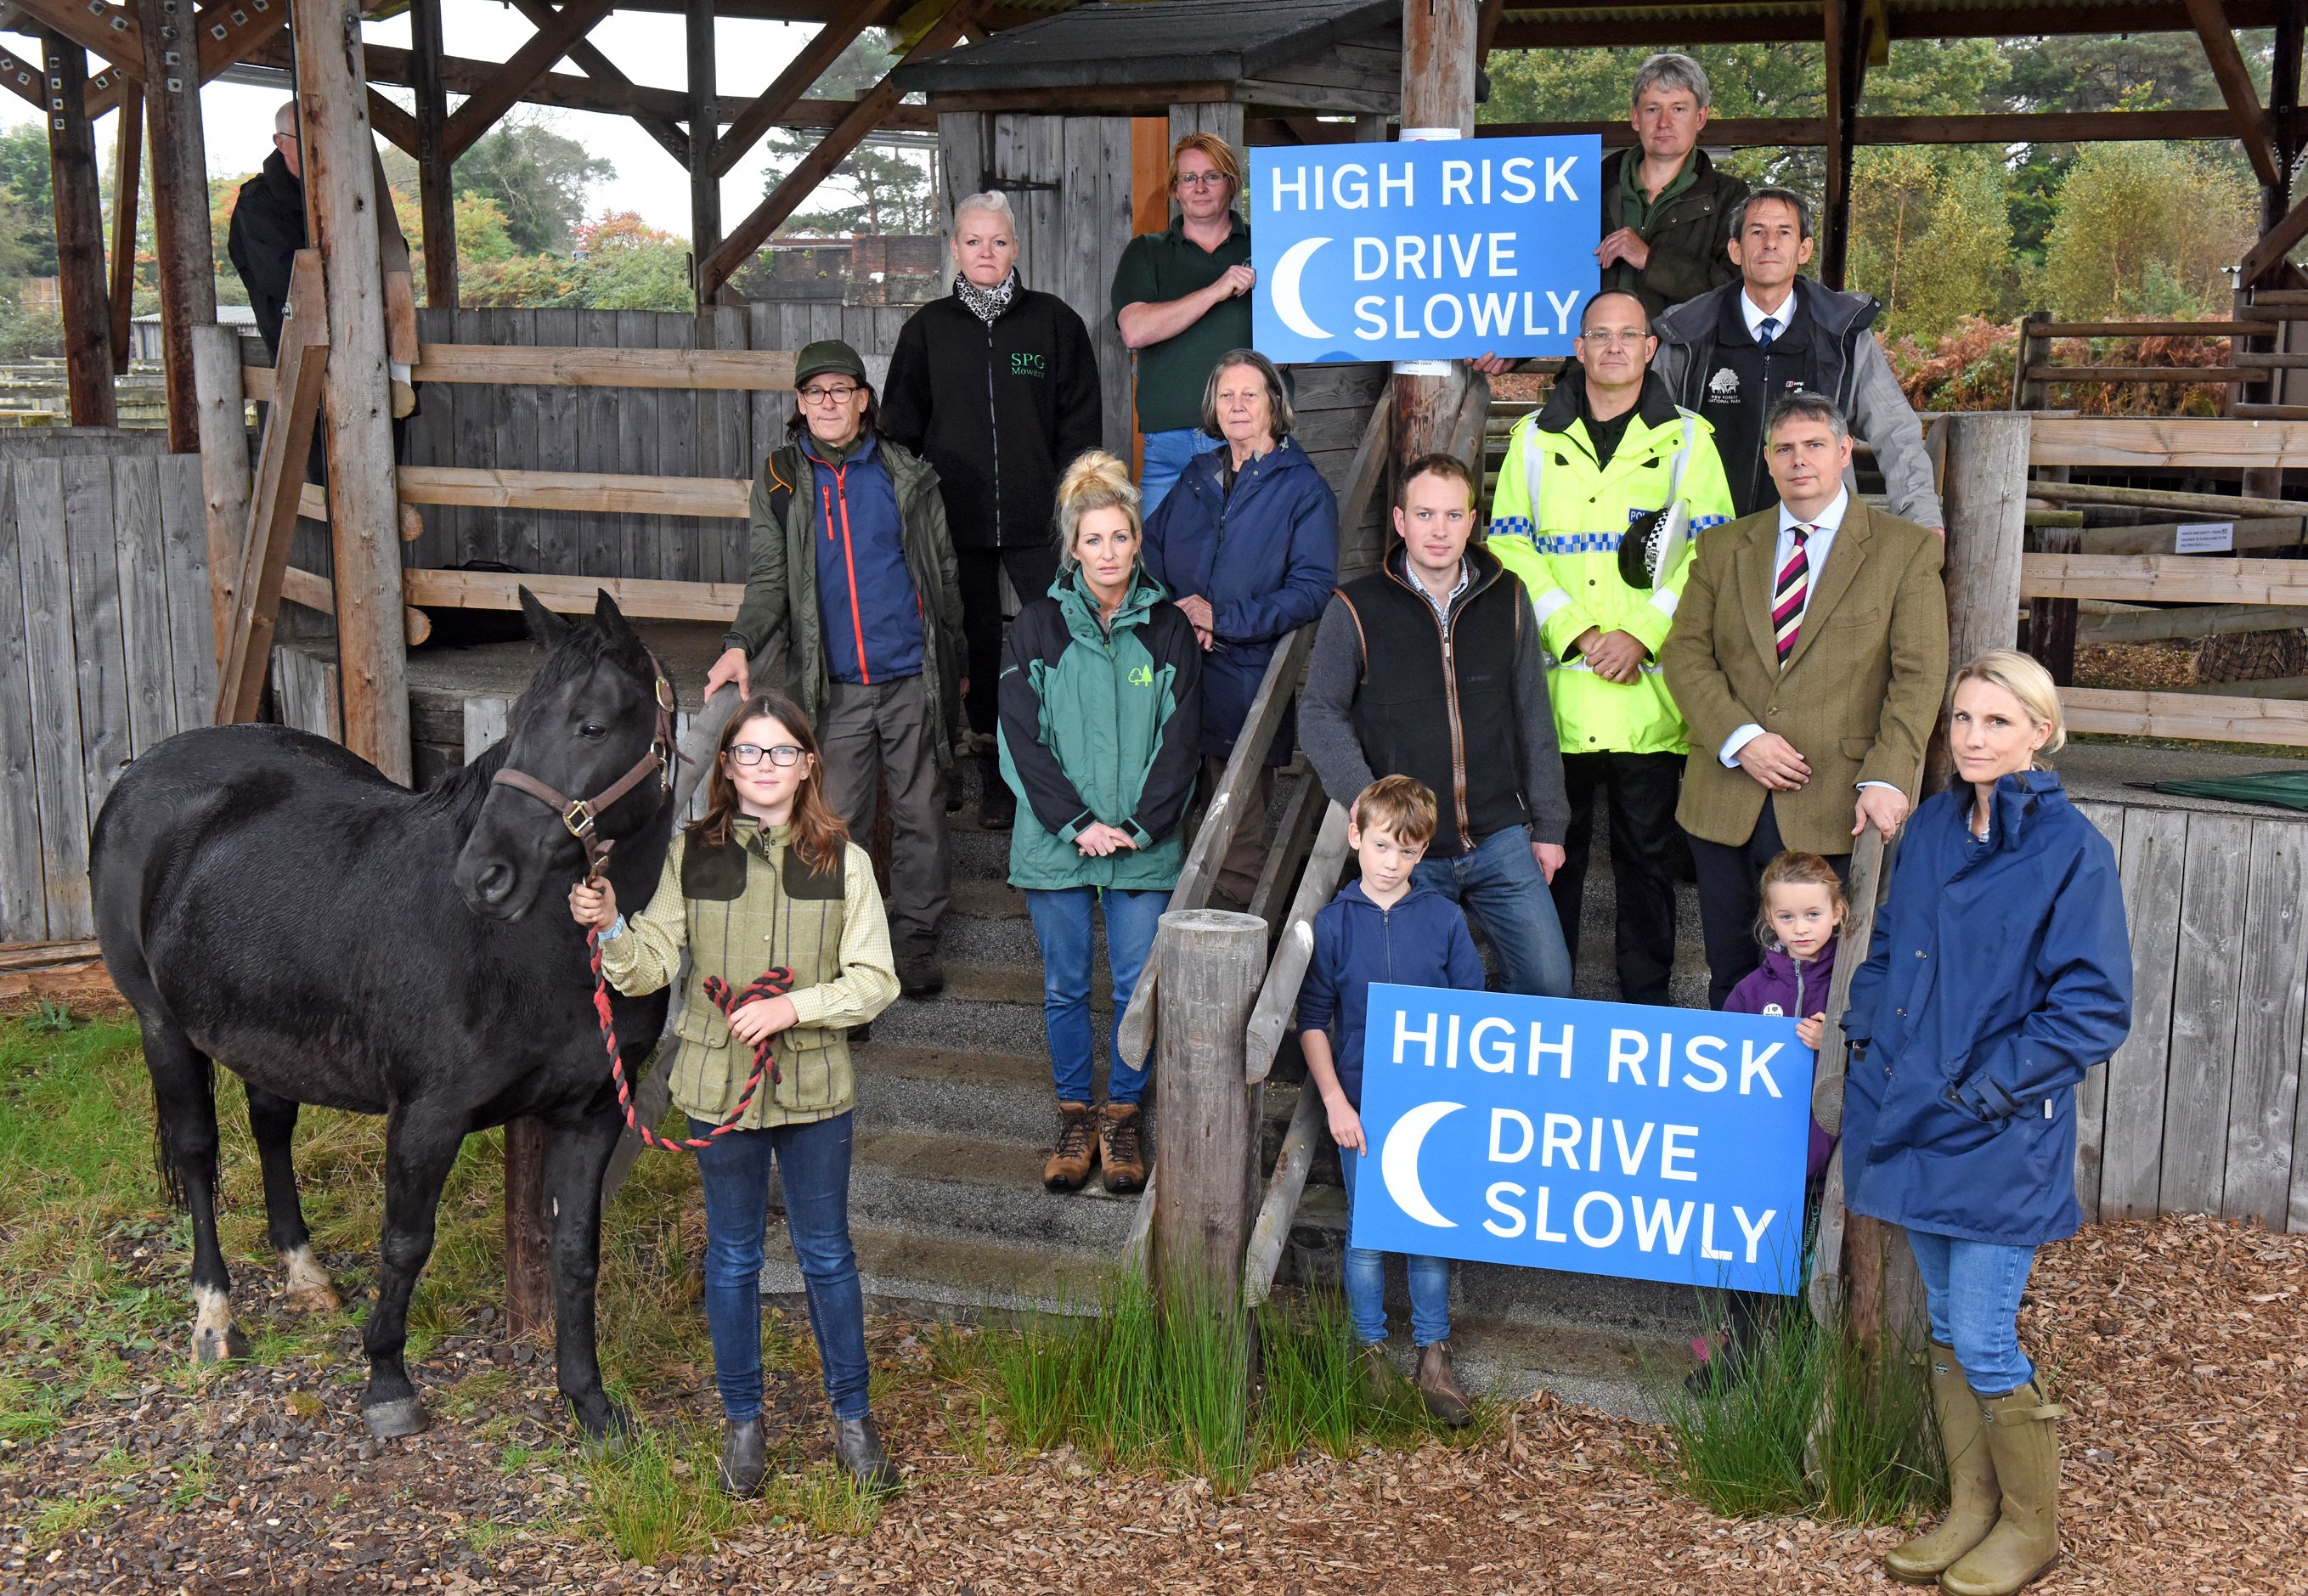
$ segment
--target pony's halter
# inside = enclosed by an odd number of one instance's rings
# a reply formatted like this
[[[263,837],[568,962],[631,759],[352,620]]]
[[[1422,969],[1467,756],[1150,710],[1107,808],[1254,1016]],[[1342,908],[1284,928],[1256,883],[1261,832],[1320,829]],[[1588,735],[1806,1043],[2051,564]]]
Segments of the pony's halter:
[[[568,833],[581,842],[586,851],[589,879],[597,876],[612,843],[597,833],[599,815],[633,790],[653,772],[659,774],[661,794],[672,790],[677,757],[675,727],[676,701],[674,692],[653,652],[643,649],[652,669],[656,712],[654,735],[647,754],[622,776],[590,798],[572,799],[547,783],[525,772],[508,767],[498,770],[492,779],[493,784],[502,784],[535,798],[556,812]]]

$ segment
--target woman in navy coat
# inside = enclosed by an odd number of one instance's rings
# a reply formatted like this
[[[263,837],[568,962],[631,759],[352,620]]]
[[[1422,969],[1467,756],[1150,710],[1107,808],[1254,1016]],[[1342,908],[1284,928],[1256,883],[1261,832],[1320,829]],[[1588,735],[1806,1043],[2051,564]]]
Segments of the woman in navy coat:
[[[1841,1022],[1853,1048],[1847,1086],[1843,1155],[1847,1208],[1906,1227],[1927,1294],[1933,1395],[1951,1477],[1951,1510],[1937,1528],[1887,1554],[1890,1574],[1962,1596],[2005,1596],[2056,1560],[2057,1416],[2016,1335],[2016,1314],[2037,1247],[2077,1230],[2075,1085],[2123,1043],[2131,1020],[2131,962],[2115,858],[2106,840],[2070,803],[2056,775],[2033,763],[2065,738],[2055,686],[2043,668],[2025,654],[1996,650],[1957,672],[1948,720],[1958,781],[1916,808],[1900,843],[1889,900]]]
[[[1203,408],[1203,428],[1225,444],[1195,458],[1146,522],[1143,564],[1193,621],[1205,651],[1201,744],[1203,802],[1213,792],[1279,641],[1298,627],[1319,620],[1336,582],[1339,534],[1336,496],[1303,448],[1290,436],[1296,422],[1279,373],[1270,360],[1248,349],[1223,355],[1209,379]],[[1262,832],[1274,767],[1287,763],[1295,742],[1295,721],[1287,714],[1258,771],[1258,781],[1217,880],[1219,892],[1245,905],[1254,892],[1265,850]]]

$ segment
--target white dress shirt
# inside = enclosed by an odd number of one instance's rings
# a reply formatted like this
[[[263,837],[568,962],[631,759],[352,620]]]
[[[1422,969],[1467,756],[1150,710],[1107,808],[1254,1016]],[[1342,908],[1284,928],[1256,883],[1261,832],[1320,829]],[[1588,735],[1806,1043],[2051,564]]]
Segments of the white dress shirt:
[[[1849,505],[1848,489],[1842,489],[1814,520],[1807,524],[1781,504],[1772,569],[1774,581],[1792,556],[1796,545],[1793,529],[1806,524],[1813,527],[1805,541],[1807,574],[1800,617],[1805,615]],[[1738,751],[1766,729],[1758,723],[1747,723],[1735,729],[1724,742],[1718,756],[1726,768],[1736,766]],[[1743,292],[1741,301],[1753,320],[1759,315]],[[1882,782],[1861,782],[1860,787],[1892,785]]]
[[[1773,336],[1775,340],[1787,332],[1797,309],[1796,291],[1791,281],[1787,298],[1775,311],[1766,311],[1758,306],[1744,287],[1738,301],[1750,338],[1758,338],[1761,323],[1767,319],[1774,320]]]

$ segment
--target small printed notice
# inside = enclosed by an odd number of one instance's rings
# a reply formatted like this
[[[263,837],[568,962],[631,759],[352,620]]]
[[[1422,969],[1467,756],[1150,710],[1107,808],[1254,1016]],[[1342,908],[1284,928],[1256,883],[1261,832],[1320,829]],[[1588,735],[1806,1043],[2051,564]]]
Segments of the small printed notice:
[[[2176,529],[2175,552],[2182,555],[2232,552],[2234,548],[2234,523],[2230,522],[2179,524]]]

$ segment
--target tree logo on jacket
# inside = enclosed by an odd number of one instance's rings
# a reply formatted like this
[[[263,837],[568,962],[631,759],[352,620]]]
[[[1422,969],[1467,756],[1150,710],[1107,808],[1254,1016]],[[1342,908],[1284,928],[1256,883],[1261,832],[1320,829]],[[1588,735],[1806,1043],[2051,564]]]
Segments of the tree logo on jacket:
[[[1139,665],[1132,669],[1128,674],[1128,681],[1132,686],[1151,687],[1154,680],[1153,674],[1150,667],[1146,665]]]

